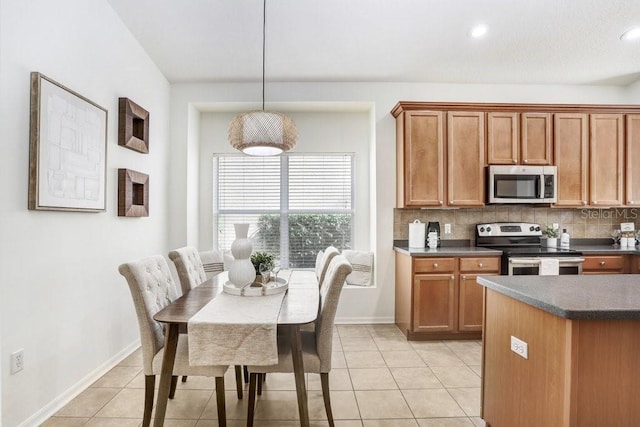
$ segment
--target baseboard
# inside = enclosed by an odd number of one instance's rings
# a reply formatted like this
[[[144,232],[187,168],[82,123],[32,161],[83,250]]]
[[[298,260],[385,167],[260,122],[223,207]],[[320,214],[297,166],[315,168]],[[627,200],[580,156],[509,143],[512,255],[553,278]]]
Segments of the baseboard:
[[[336,317],[334,323],[337,324],[395,324],[395,317],[345,317]]]
[[[17,426],[20,427],[28,427],[39,426],[58,411],[105,374],[140,347],[140,341],[136,340],[101,365],[53,400]]]

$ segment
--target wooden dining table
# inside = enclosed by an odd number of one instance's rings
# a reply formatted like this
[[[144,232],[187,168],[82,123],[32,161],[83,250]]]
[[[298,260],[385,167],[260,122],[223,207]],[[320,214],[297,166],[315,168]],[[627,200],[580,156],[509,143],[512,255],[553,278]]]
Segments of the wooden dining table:
[[[309,427],[309,419],[300,332],[300,326],[315,321],[318,315],[319,303],[319,291],[317,279],[313,270],[283,270],[278,273],[278,278],[285,278],[288,282],[288,289],[282,303],[277,322],[277,326],[285,326],[289,328],[291,336],[291,348],[300,421],[301,426]],[[222,292],[224,283],[228,281],[228,273],[225,271],[192,289],[157,313],[153,318],[165,325],[165,343],[156,408],[154,427],[163,426],[170,389],[179,333],[187,332],[187,325],[190,318]],[[239,296],[236,298],[260,298],[260,296]]]

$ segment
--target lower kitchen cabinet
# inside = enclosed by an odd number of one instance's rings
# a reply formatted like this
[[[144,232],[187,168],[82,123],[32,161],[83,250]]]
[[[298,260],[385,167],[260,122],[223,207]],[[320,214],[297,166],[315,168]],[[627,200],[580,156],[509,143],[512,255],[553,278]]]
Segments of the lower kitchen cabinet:
[[[584,255],[585,260],[583,264],[583,274],[621,274],[625,273],[625,255],[590,255],[592,256]]]
[[[476,276],[481,275],[499,275],[500,264],[499,257],[414,257],[396,252],[396,290],[395,313],[396,324],[409,340],[448,339],[472,339],[481,337],[482,329],[483,294],[481,286],[476,283]]]

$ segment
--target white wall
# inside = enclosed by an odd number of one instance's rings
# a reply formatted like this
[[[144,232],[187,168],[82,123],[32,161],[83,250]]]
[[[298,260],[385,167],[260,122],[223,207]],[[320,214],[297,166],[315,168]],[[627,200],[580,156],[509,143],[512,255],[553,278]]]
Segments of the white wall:
[[[109,367],[133,349],[139,336],[135,314],[126,282],[116,271],[120,263],[147,255],[167,252],[167,196],[169,160],[169,85],[105,0],[29,0],[0,0],[0,136],[0,168],[4,182],[0,207],[0,321],[2,424],[7,427],[36,424],[73,394],[90,384]],[[27,181],[29,145],[29,77],[31,71],[38,71],[85,96],[108,110],[107,189],[107,211],[102,213],[27,211]],[[117,146],[118,96],[132,99],[150,112],[150,153],[145,155]],[[150,174],[150,218],[121,218],[117,216],[117,170],[121,166]],[[24,348],[24,370],[15,375],[9,375],[9,353]]]
[[[298,111],[306,103],[325,103],[333,105],[356,103],[370,105],[370,117],[373,131],[371,137],[371,219],[370,244],[375,253],[376,273],[376,287],[363,292],[359,289],[346,289],[342,296],[336,322],[392,322],[394,317],[393,209],[395,205],[395,121],[389,112],[398,101],[467,102],[560,103],[590,103],[617,104],[629,102],[629,88],[601,86],[475,85],[446,84],[374,83],[267,83],[269,96],[266,109]],[[239,104],[245,107],[250,104],[257,109],[261,91],[260,84],[240,83],[236,84],[172,84],[172,132],[174,143],[201,129],[189,129],[187,113],[191,107],[199,111],[237,111]],[[186,145],[173,147],[177,162],[172,164],[172,174],[179,182],[173,183],[186,191],[190,184],[186,178]],[[197,197],[186,199],[186,205],[171,205],[171,220],[180,223],[188,221],[187,210],[199,209],[200,216],[207,207],[199,206]],[[209,242],[211,230],[200,222],[199,241]],[[172,242],[184,241],[187,236],[174,230],[171,237]],[[211,174],[201,164],[200,187]],[[302,150],[306,141],[300,138],[296,150]]]

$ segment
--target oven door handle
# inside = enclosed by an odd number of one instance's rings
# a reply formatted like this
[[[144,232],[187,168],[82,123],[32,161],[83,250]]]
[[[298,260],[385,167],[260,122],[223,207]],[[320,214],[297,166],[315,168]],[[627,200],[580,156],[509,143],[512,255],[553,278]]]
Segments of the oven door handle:
[[[535,265],[539,265],[541,261],[541,258],[521,258],[509,259],[509,263],[511,264],[520,266],[525,265],[529,265],[533,266]],[[561,257],[557,258],[560,264],[573,263],[583,263],[586,259],[579,257]]]

